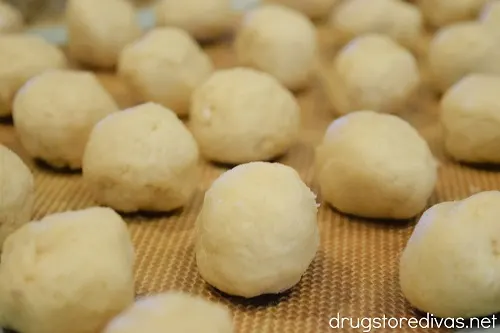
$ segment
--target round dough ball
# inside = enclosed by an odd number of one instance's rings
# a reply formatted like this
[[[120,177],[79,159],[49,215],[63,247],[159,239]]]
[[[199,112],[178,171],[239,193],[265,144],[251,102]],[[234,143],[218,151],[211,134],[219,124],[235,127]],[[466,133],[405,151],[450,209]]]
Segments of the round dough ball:
[[[89,208],[84,210],[67,212],[50,215],[40,220],[26,224],[7,238],[1,258],[0,273],[0,326],[11,328],[22,333],[91,333],[100,332],[111,319],[134,302],[134,250],[126,224],[119,215],[107,208]]]
[[[488,0],[417,0],[417,3],[420,7],[427,22],[434,27],[442,27],[453,23],[475,19],[484,5]]]
[[[500,163],[500,152],[498,148],[500,144],[500,108],[500,77],[483,74],[470,74],[453,86],[444,96],[441,102],[441,122],[443,126],[445,147],[448,153],[456,160],[473,163]]]
[[[406,3],[400,0],[349,0],[341,3],[331,16],[330,24],[335,30],[335,36],[343,44],[361,35],[371,33],[376,33],[388,35],[399,43],[409,48],[416,49],[423,31],[423,20],[422,15],[418,7],[410,3]]]
[[[499,278],[500,265],[498,259],[500,252],[500,225],[497,220],[500,213],[500,192],[493,191],[479,193],[460,201],[440,203],[427,210],[416,226],[400,258],[400,285],[403,293],[409,302],[418,309],[443,318],[461,318],[481,317],[500,312],[500,292],[493,287]]]
[[[24,224],[30,221],[34,205],[34,200],[35,196],[34,189],[34,179],[30,170],[16,154],[6,147],[0,144],[0,253],[5,239],[12,233]]]
[[[67,67],[67,63],[64,53],[56,47],[48,43],[43,39],[36,36],[15,34],[0,34],[0,75],[0,117],[10,116],[12,109],[12,103],[15,95],[20,88],[31,78],[43,72],[48,69]]]
[[[83,177],[89,186],[97,202],[123,212],[150,211],[172,211],[185,205],[191,197],[197,185],[199,176],[198,162],[199,154],[196,142],[188,130],[172,111],[153,103],[147,103],[110,116],[100,122],[92,132],[84,154],[83,167]]]
[[[358,111],[337,119],[329,126],[322,143],[316,150],[316,174],[324,200],[335,208],[344,213],[362,217],[380,219],[409,219],[423,211],[434,190],[437,179],[437,164],[426,142],[412,126],[395,115],[382,114],[371,111]]]
[[[141,29],[137,22],[135,10],[131,2],[123,0],[69,0],[66,9],[66,18],[68,30],[68,49],[72,58],[85,65],[100,68],[109,68],[114,67],[117,63],[119,55],[125,46],[137,39],[141,33]]]
[[[251,11],[243,22],[235,43],[236,54],[240,65],[257,69],[268,73],[274,76],[286,87],[292,90],[298,90],[304,88],[308,85],[313,73],[315,62],[317,47],[316,31],[314,25],[301,13],[283,6],[275,5],[265,5]]]
[[[377,34],[368,34],[356,38],[344,47],[338,54],[334,62],[332,76],[336,88],[332,95],[336,113],[344,114],[361,110],[368,109],[383,113],[399,113],[406,107],[420,84],[420,77],[418,64],[415,58],[410,52],[394,42],[388,36]]]
[[[287,291],[299,282],[314,258],[319,246],[319,233],[317,223],[317,210],[316,197],[303,182],[295,170],[279,163],[254,162],[235,167],[218,178],[206,193],[201,211],[198,216],[196,228],[196,259],[199,272],[203,279],[216,288],[228,294],[250,298],[266,294],[274,294]]]
[[[118,69],[118,73],[138,91],[144,101],[153,102],[160,104],[172,110],[182,117],[189,113],[189,104],[191,96],[195,88],[208,78],[214,69],[211,59],[192,38],[184,31],[177,28],[158,28],[151,31],[137,42],[126,47],[120,57]]]
[[[321,19],[328,16],[331,12],[334,7],[340,0],[265,0],[264,3],[275,3],[287,6],[303,13],[307,16],[313,19]]]
[[[68,70],[50,70],[32,79],[20,90],[15,99],[13,117],[15,126],[21,142],[26,150],[32,157],[37,158],[56,168],[80,169],[84,150],[90,133],[95,124],[111,113],[118,111],[118,107],[113,99],[101,85],[93,73]]]
[[[0,1],[0,34],[5,33],[11,33],[20,31],[23,28],[24,22],[22,15],[16,8],[9,4],[2,1]]]
[[[287,90],[273,77],[268,74],[250,69],[242,68],[234,68],[215,72],[193,95],[191,109],[191,129],[200,147],[201,152],[206,158],[220,163],[237,164],[262,160],[270,160],[286,153],[298,138],[301,120],[301,113],[299,105],[293,95]]]
[[[162,26],[166,26],[177,27],[186,31],[196,39],[205,41],[219,38],[233,30],[235,21],[236,14],[232,7],[233,0],[186,0],[180,1],[164,0],[160,0],[156,8],[156,17],[157,25]]]
[[[434,37],[429,46],[428,60],[429,68],[435,88],[442,92],[444,92],[469,73],[481,73],[500,74],[500,62],[497,60],[500,55],[500,45],[494,37],[483,25],[478,22],[466,22],[451,25],[440,30]]]
[[[234,332],[231,314],[227,308],[216,303],[205,300],[201,298],[178,292],[169,292],[144,298],[137,301],[134,305],[111,321],[107,326],[103,333],[131,333],[154,332],[175,332],[196,333],[200,332],[209,333],[232,333]]]

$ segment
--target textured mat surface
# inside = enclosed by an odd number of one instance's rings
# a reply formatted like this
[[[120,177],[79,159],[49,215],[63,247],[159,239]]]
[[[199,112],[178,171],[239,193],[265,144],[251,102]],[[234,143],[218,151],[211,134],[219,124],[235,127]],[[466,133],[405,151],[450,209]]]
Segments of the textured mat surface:
[[[376,222],[342,216],[323,204],[318,215],[321,232],[321,248],[315,260],[299,284],[287,295],[251,301],[245,301],[226,297],[209,288],[197,274],[193,249],[193,228],[195,219],[203,200],[203,193],[224,169],[204,162],[204,176],[189,206],[174,215],[157,217],[126,216],[137,252],[136,275],[137,295],[144,295],[169,290],[179,290],[203,296],[226,304],[233,310],[237,333],[317,333],[330,331],[329,319],[339,314],[344,317],[361,318],[385,317],[407,318],[420,316],[405,301],[399,290],[397,272],[399,255],[411,232],[414,222],[404,223]],[[440,132],[436,119],[435,101],[425,92],[417,100],[417,104],[402,116],[418,128],[429,142],[436,155],[441,161],[439,182],[430,204],[448,200],[462,199],[480,190],[500,189],[500,174],[493,170],[481,170],[449,162],[441,153]],[[95,205],[79,174],[60,174],[33,164],[22,149],[11,124],[3,122],[0,126],[0,142],[16,150],[31,167],[36,177],[37,191],[35,219],[51,213]],[[297,95],[303,110],[303,129],[300,142],[280,161],[297,169],[305,181],[317,192],[312,166],[315,145],[320,141],[325,129],[334,117],[320,80],[316,80],[312,88]],[[99,74],[103,82],[124,108],[137,102],[132,93],[111,74]],[[218,68],[229,67],[235,64],[228,44],[207,47]],[[403,328],[393,329],[380,329],[376,332],[394,331],[399,332],[409,331],[437,332],[441,330]],[[344,327],[343,331],[361,332],[364,330]]]

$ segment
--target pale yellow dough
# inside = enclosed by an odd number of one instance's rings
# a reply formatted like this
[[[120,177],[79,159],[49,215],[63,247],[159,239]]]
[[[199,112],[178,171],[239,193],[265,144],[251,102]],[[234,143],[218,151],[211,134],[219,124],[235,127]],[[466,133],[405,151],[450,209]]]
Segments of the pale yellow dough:
[[[30,221],[34,205],[35,194],[34,189],[34,179],[30,170],[18,156],[8,148],[0,144],[0,252],[5,239],[13,232],[26,223]]]
[[[233,8],[233,0],[184,0],[180,1],[164,0],[160,0],[156,6],[156,21],[158,26],[163,26],[176,27],[184,30],[198,40],[204,41],[217,39],[227,34],[232,31],[234,27],[236,14]]]
[[[500,121],[500,99],[500,77],[486,74],[470,74],[457,83],[446,93],[441,101],[440,117],[443,130],[445,147],[449,155],[457,160],[474,163],[500,163]]]
[[[410,219],[424,210],[435,187],[437,179],[437,164],[426,142],[410,124],[396,116],[367,111],[358,111],[337,119],[330,125],[321,144],[317,148],[315,161],[317,182],[320,186],[322,196],[325,201],[341,212],[361,217],[381,219]]]
[[[354,38],[367,33],[374,33],[385,34],[404,46],[415,50],[420,42],[420,38],[423,33],[423,17],[418,7],[413,4],[398,0],[351,0],[349,1],[343,1],[331,15],[330,22],[335,31],[335,38],[343,43],[347,43]]]
[[[67,67],[67,61],[63,52],[55,46],[50,44],[43,39],[39,37],[31,35],[13,34],[0,34],[0,118],[11,115],[14,97],[18,90],[31,78],[43,72],[48,69]]]
[[[192,99],[190,115],[190,127],[200,147],[201,153],[208,159],[218,162],[230,164],[238,164],[262,160],[270,160],[287,152],[298,139],[301,121],[300,108],[294,96],[271,75],[251,69],[241,68],[218,70],[202,85],[195,92]]]
[[[480,14],[479,20],[481,21],[490,32],[496,35],[497,40],[500,40],[500,1],[495,0],[491,0],[484,6]]]
[[[463,22],[448,26],[438,31],[430,42],[428,54],[428,63],[433,85],[441,92],[444,92],[456,83],[469,74],[476,73],[493,74],[500,75],[500,63],[498,60],[500,56],[500,43],[493,33],[483,23],[475,22]]]
[[[423,13],[427,22],[434,27],[443,27],[458,22],[471,20],[475,19],[485,3],[490,0],[416,0]]]
[[[155,332],[190,333],[232,333],[234,332],[231,314],[227,308],[219,304],[208,301],[200,297],[178,292],[169,292],[147,297],[141,299],[110,322],[103,333],[151,333]]]
[[[298,283],[314,258],[319,246],[319,232],[317,224],[317,207],[315,196],[303,182],[297,172],[290,167],[277,163],[255,162],[235,167],[218,178],[206,193],[203,205],[196,222],[196,260],[200,274],[209,284],[228,294],[249,298],[265,294],[281,293],[291,288]]]
[[[9,327],[22,333],[99,333],[110,320],[134,302],[134,277],[133,273],[134,251],[130,236],[126,225],[120,216],[110,209],[94,207],[82,210],[59,213],[47,216],[40,220],[26,224],[8,237],[5,243],[1,258],[0,273],[0,327]]]
[[[69,0],[66,6],[66,17],[68,33],[68,48],[72,58],[87,66],[99,68],[113,68],[117,63],[119,55],[125,46],[139,38],[141,30],[136,18],[136,11],[131,2],[126,0]]]
[[[479,193],[460,201],[439,203],[426,211],[416,226],[400,258],[399,278],[402,292],[409,302],[418,309],[442,318],[460,318],[483,317],[500,311],[499,283],[500,267],[499,257],[500,253],[500,226],[498,219],[500,212],[500,192],[493,191]]]
[[[211,59],[188,33],[178,28],[156,28],[148,33],[137,42],[129,45],[125,48],[120,57],[118,69],[118,74],[126,80],[136,90],[143,101],[158,103],[172,110],[180,116],[186,116],[189,111],[190,98],[194,90],[210,76],[214,69]]]
[[[272,3],[284,5],[301,12],[313,19],[321,19],[327,17],[331,12],[335,5],[341,2],[341,0],[263,0],[264,3]]]
[[[5,33],[12,33],[21,31],[24,25],[24,20],[21,13],[17,9],[11,5],[0,0],[0,34]]]
[[[240,65],[254,68],[269,73],[278,79],[283,85],[292,90],[299,90],[308,86],[312,77],[316,58],[317,47],[316,29],[306,16],[288,7],[277,5],[263,5],[248,13],[243,21],[238,33],[235,44],[236,53]]]
[[[95,124],[108,115],[119,110],[117,105],[111,96],[99,82],[95,75],[90,72],[67,70],[52,70],[44,73],[32,79],[20,90],[15,99],[13,115],[14,123],[21,142],[31,156],[42,160],[55,168],[61,168],[80,169],[84,151],[90,133]]]
[[[411,52],[399,45],[386,35],[378,34],[365,34],[354,39],[340,50],[334,61],[331,76],[334,87],[331,93],[335,109],[338,114],[345,114],[356,111],[367,109],[382,113],[399,113],[405,110],[420,85],[421,80],[417,61]]]
[[[148,211],[170,211],[181,207],[188,203],[196,188],[199,178],[198,160],[199,156],[197,144],[190,132],[172,111],[153,103],[146,103],[112,115],[101,121],[93,130],[86,148],[83,161],[83,177],[97,202],[123,212]]]

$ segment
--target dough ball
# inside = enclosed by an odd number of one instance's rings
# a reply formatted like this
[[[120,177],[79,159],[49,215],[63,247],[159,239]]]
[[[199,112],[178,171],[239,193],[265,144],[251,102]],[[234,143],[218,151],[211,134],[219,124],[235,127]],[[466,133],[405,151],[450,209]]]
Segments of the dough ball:
[[[172,332],[195,333],[201,332],[208,333],[232,333],[234,332],[231,314],[227,308],[221,305],[205,300],[201,298],[178,292],[169,292],[144,298],[137,301],[134,305],[110,322],[103,333],[133,333],[156,332]]]
[[[47,216],[39,221],[28,223],[9,236],[4,244],[4,250],[1,257],[0,274],[0,326],[11,328],[22,333],[91,333],[100,332],[111,319],[134,302],[134,277],[133,272],[134,252],[130,236],[126,224],[119,215],[107,208],[89,208],[84,210],[60,213]]]
[[[428,62],[430,71],[435,88],[442,92],[444,92],[469,73],[483,73],[500,74],[500,62],[497,60],[500,55],[500,45],[491,33],[483,25],[478,22],[466,22],[451,25],[440,30],[434,37],[429,46]]]
[[[20,90],[15,99],[13,117],[15,126],[21,142],[26,150],[32,157],[37,158],[56,168],[80,169],[84,150],[91,130],[97,122],[111,113],[118,111],[118,107],[113,99],[101,85],[95,75],[89,72],[66,70],[50,70],[32,79]]]
[[[434,27],[442,27],[453,23],[475,19],[483,6],[488,0],[418,0],[417,3],[420,7],[427,22]]]
[[[500,76],[495,76],[483,74],[472,74],[467,76],[452,87],[444,96],[441,102],[441,121],[444,130],[445,148],[452,157],[460,161],[475,163],[500,163],[500,152],[498,148],[500,144],[500,115],[498,111],[500,107]]]
[[[250,298],[265,294],[273,294],[287,291],[299,282],[314,258],[319,246],[319,233],[317,223],[317,210],[316,197],[303,182],[295,170],[279,163],[254,162],[235,167],[218,178],[206,193],[201,211],[198,216],[196,228],[196,259],[199,272],[204,280],[216,288],[227,294]]]
[[[328,16],[334,7],[341,0],[264,0],[264,3],[274,3],[284,5],[301,12],[313,19],[321,19]]]
[[[490,1],[484,6],[479,18],[482,23],[488,28],[491,33],[496,33],[498,41],[500,37],[500,1]]]
[[[339,52],[334,62],[332,74],[335,89],[332,93],[333,101],[336,111],[341,114],[345,114],[360,110],[368,109],[384,113],[397,113],[402,111],[412,98],[420,83],[420,77],[418,64],[415,58],[410,52],[394,42],[389,37],[378,34],[368,34],[355,38]]]
[[[0,144],[0,253],[3,244],[6,238],[17,229],[31,220],[31,215],[33,210],[35,194],[34,191],[34,179],[30,170],[16,154],[6,147]]]
[[[400,261],[400,284],[403,293],[410,303],[421,311],[429,312],[436,316],[458,318],[482,317],[500,311],[499,291],[493,287],[497,284],[500,268],[498,258],[500,251],[500,225],[498,221],[500,210],[500,192],[492,191],[479,193],[460,201],[440,203],[427,210],[418,223],[402,254]]]
[[[0,75],[0,117],[10,116],[12,109],[12,103],[15,95],[20,88],[31,78],[43,72],[48,69],[57,68],[64,68],[68,65],[65,56],[61,50],[39,37],[29,35],[11,34],[0,34]]]
[[[298,90],[306,87],[311,79],[314,69],[317,47],[316,32],[314,26],[307,17],[296,11],[287,7],[276,5],[266,5],[249,12],[240,29],[235,44],[237,56],[240,65],[257,69],[268,73],[274,76],[286,87],[292,90]]]
[[[294,96],[287,90],[273,77],[268,74],[251,69],[241,68],[234,68],[216,72],[201,86],[193,94],[191,109],[191,129],[200,147],[201,152],[206,158],[220,163],[237,164],[262,160],[270,160],[286,153],[298,138],[301,120],[300,108]]]
[[[83,163],[83,177],[89,186],[97,202],[123,212],[148,211],[170,211],[181,207],[186,204],[192,195],[198,183],[198,150],[196,142],[189,131],[173,112],[157,104],[147,103],[107,117],[94,128],[85,151]]]
[[[418,7],[410,3],[407,3],[400,0],[352,0],[342,2],[331,17],[330,23],[335,30],[335,36],[343,44],[361,35],[371,33],[376,33],[388,35],[399,43],[409,48],[416,49],[423,31],[423,20],[422,15]]]
[[[316,175],[324,200],[335,208],[344,213],[362,217],[380,219],[410,219],[425,209],[429,199],[434,190],[437,178],[437,164],[426,142],[412,126],[395,115],[382,114],[371,111],[358,111],[337,119],[329,126],[322,143],[316,150]]]
[[[194,89],[209,77],[213,70],[212,61],[196,42],[184,31],[177,28],[158,28],[151,31],[137,42],[126,47],[120,57],[118,70],[119,74],[137,90],[144,100],[158,103],[172,110],[182,117],[189,112],[189,102]]]
[[[0,1],[0,34],[5,33],[11,33],[20,31],[23,28],[24,22],[22,15],[16,8],[9,4],[4,2]]]
[[[141,33],[141,29],[136,20],[136,14],[132,3],[124,0],[69,0],[66,9],[66,18],[68,30],[68,49],[72,58],[85,65],[100,68],[109,68],[114,67],[117,63],[119,55],[125,46],[138,38]]]
[[[232,7],[233,0],[186,0],[180,1],[164,0],[160,0],[156,7],[156,18],[158,26],[166,26],[177,27],[186,31],[191,35],[198,40],[211,40],[219,38],[233,30],[236,14]]]

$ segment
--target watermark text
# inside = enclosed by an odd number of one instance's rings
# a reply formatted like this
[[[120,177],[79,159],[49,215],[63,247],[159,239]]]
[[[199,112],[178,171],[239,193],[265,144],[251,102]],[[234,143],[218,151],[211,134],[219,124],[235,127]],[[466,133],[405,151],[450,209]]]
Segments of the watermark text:
[[[440,329],[438,328],[455,329],[479,328],[484,329],[495,328],[496,316],[494,315],[490,317],[465,319],[466,318],[437,318],[430,314],[420,318],[399,318],[383,316],[382,317],[366,318],[343,317],[340,313],[334,317],[330,318],[329,323],[330,328],[334,329],[351,328],[360,329],[364,332],[371,332],[376,329],[400,329],[404,328],[419,329]]]

